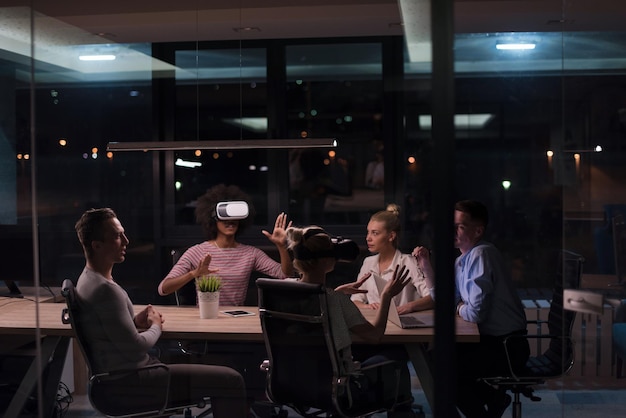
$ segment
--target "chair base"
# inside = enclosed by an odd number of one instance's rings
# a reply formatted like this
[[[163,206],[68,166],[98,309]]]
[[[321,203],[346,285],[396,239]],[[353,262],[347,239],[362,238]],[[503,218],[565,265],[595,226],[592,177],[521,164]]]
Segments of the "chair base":
[[[504,384],[492,384],[492,386],[496,387],[500,390],[505,391],[510,391],[513,396],[513,400],[511,404],[512,412],[512,418],[522,418],[522,405],[520,395],[522,395],[527,398],[534,402],[538,402],[542,399],[534,394],[534,387],[526,385]]]

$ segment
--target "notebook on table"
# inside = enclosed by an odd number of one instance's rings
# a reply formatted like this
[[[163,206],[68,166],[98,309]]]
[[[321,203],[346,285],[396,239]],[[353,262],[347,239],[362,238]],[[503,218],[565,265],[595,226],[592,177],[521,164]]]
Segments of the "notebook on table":
[[[388,320],[394,324],[404,329],[414,328],[433,327],[434,325],[434,318],[432,314],[410,313],[412,314],[399,315],[397,308],[393,300],[391,301],[389,309]],[[387,282],[377,273],[372,273],[380,295],[381,294]]]

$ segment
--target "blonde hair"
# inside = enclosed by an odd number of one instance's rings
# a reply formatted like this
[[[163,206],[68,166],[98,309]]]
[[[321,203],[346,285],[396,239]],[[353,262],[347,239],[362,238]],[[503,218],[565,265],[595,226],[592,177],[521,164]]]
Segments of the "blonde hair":
[[[303,258],[298,256],[301,252],[316,253],[325,252],[331,250],[333,246],[330,235],[324,231],[321,227],[313,225],[305,228],[291,227],[286,230],[288,244],[288,248],[294,252],[294,267],[301,272],[309,272],[319,265],[324,258],[301,259]]]
[[[390,232],[395,232],[396,236],[392,243],[396,249],[398,247],[399,237],[401,230],[400,212],[400,208],[396,203],[392,203],[388,204],[386,209],[375,213],[370,217],[370,221],[374,221],[381,222],[386,230]]]

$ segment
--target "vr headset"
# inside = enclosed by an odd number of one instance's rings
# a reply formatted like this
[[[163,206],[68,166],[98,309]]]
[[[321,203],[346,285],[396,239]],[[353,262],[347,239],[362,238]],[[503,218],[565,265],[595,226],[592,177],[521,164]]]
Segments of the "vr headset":
[[[217,220],[240,220],[245,219],[249,216],[249,211],[248,204],[244,201],[225,201],[217,203],[217,204],[213,212],[213,217]]]
[[[303,260],[309,260],[323,258],[334,258],[339,262],[353,262],[358,256],[360,252],[358,245],[354,241],[340,237],[330,237],[332,245],[330,249],[322,251],[316,251],[314,252],[305,247],[303,244],[307,239],[315,235],[320,234],[328,235],[324,230],[316,228],[310,229],[304,234],[302,242],[294,247],[294,255],[296,259]]]

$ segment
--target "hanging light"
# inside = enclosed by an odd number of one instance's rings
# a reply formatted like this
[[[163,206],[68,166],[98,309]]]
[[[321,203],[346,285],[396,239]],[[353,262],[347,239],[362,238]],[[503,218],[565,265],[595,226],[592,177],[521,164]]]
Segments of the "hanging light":
[[[148,141],[136,142],[109,142],[107,146],[107,151],[165,151],[170,150],[177,151],[205,149],[214,150],[223,149],[227,150],[242,149],[278,149],[301,148],[333,148],[337,147],[337,140],[334,138],[307,138],[305,139],[270,139],[264,140],[260,139],[248,140],[243,139],[229,140],[185,141],[172,141],[152,142]]]

